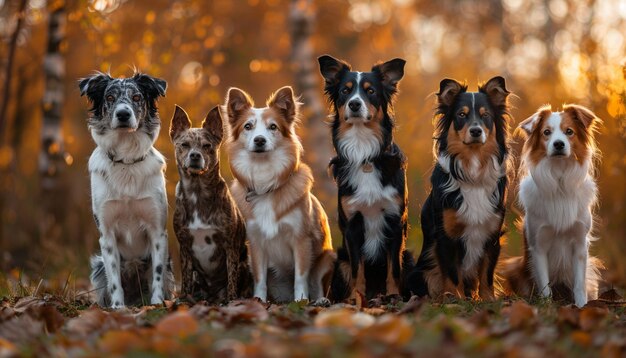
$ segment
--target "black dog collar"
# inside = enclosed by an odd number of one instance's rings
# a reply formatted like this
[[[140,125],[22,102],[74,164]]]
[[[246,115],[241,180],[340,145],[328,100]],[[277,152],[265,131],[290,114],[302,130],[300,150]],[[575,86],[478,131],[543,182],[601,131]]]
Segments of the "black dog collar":
[[[143,156],[139,158],[133,159],[132,161],[128,162],[124,162],[124,160],[122,159],[116,160],[113,153],[111,152],[107,152],[107,155],[110,160],[114,163],[117,164],[121,164],[130,165],[138,163],[146,159],[146,155]]]

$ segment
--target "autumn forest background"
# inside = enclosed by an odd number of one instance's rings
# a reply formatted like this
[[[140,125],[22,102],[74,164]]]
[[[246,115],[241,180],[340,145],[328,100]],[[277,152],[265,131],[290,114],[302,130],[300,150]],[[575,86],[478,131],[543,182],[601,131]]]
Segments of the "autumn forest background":
[[[94,146],[86,126],[88,104],[79,94],[77,80],[100,70],[116,76],[130,76],[135,68],[168,81],[167,96],[159,102],[162,127],[156,146],[168,159],[167,180],[171,216],[177,173],[167,129],[176,103],[185,108],[197,126],[211,107],[222,102],[229,86],[244,88],[261,104],[274,89],[291,84],[303,100],[303,122],[298,132],[304,143],[305,159],[315,170],[316,185],[314,189],[330,216],[336,247],[341,239],[336,226],[336,189],[325,170],[332,153],[329,129],[325,122],[328,111],[315,58],[326,53],[348,60],[356,69],[368,70],[374,62],[400,56],[408,61],[395,108],[398,126],[395,139],[409,157],[408,179],[411,229],[408,244],[416,255],[421,245],[419,214],[427,193],[431,167],[434,95],[440,80],[446,77],[467,80],[471,88],[497,74],[506,77],[508,89],[513,92],[512,128],[543,104],[579,103],[591,108],[605,122],[597,138],[603,154],[598,173],[600,196],[595,234],[599,239],[592,250],[607,263],[609,281],[623,287],[626,281],[626,125],[625,94],[626,2],[618,0],[589,1],[577,0],[458,0],[310,1],[302,0],[174,1],[76,0],[72,1],[0,0],[0,268],[6,275],[27,275],[50,285],[67,279],[86,280],[88,256],[98,250],[98,236],[91,213],[87,160]],[[508,255],[521,253],[520,235],[513,222],[519,217],[514,180],[508,200]],[[177,258],[177,245],[169,222],[172,257]],[[230,180],[226,156],[222,158],[222,174]],[[514,153],[519,154],[520,142],[513,142]]]

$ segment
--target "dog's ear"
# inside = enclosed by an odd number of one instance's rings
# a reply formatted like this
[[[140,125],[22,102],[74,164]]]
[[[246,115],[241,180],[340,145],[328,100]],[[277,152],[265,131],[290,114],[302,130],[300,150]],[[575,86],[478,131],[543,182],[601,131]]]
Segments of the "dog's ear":
[[[584,106],[573,104],[567,104],[563,106],[563,111],[571,116],[571,117],[585,128],[588,128],[594,125],[601,120],[590,110]]]
[[[235,124],[240,114],[253,107],[254,103],[250,96],[245,92],[238,88],[233,87],[229,89],[226,100],[226,108],[230,124],[233,125]]]
[[[268,107],[276,108],[284,117],[288,123],[292,123],[296,117],[297,103],[292,89],[289,85],[281,88],[273,94],[270,97],[267,102]]]
[[[81,96],[86,95],[88,99],[93,105],[91,110],[97,118],[102,114],[100,112],[102,104],[104,100],[104,94],[107,87],[112,78],[108,74],[100,73],[96,74],[96,75],[79,80],[79,88]]]
[[[492,78],[485,83],[479,87],[479,91],[486,94],[493,105],[499,107],[506,107],[507,103],[507,99],[510,93],[506,88],[505,78],[498,76]]]
[[[389,61],[382,63],[376,65],[372,67],[372,72],[380,74],[385,90],[390,94],[394,94],[397,90],[397,86],[399,82],[402,78],[404,74],[404,68],[406,61],[400,58],[396,58]]]
[[[518,129],[523,131],[527,136],[531,134],[534,128],[534,127],[538,121],[539,115],[539,113],[536,113],[524,120],[518,125]]]
[[[221,114],[218,106],[216,106],[212,109],[211,109],[202,123],[202,128],[216,138],[221,142],[223,137],[223,122]]]
[[[170,129],[169,134],[170,132],[170,137],[173,141],[183,132],[189,130],[192,124],[186,112],[180,106],[176,105],[174,114],[171,121]]]
[[[333,58],[332,56],[327,55],[323,55],[318,57],[318,61],[320,69],[321,74],[325,81],[325,89],[327,93],[338,83],[342,74],[347,71],[351,71],[351,66],[347,62]]]
[[[548,117],[552,113],[552,109],[550,105],[546,105],[539,108],[536,113],[535,113],[521,122],[519,124],[514,134],[521,134],[522,137],[528,137],[535,129],[538,123],[544,118]]]
[[[132,77],[136,82],[142,91],[147,94],[154,99],[156,99],[160,96],[165,96],[166,91],[167,87],[167,82],[162,79],[153,77],[146,74],[137,73]]]
[[[446,78],[440,82],[440,88],[438,93],[436,94],[439,105],[451,106],[455,99],[458,94],[462,92],[466,91],[467,87],[465,84],[462,84],[457,81],[453,79]]]

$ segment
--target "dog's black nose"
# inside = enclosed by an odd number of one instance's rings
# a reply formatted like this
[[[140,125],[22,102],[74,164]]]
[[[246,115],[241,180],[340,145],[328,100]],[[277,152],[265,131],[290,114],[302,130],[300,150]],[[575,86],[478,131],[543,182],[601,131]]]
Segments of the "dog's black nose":
[[[553,145],[556,150],[560,151],[564,149],[565,145],[564,141],[558,140],[556,141],[555,141]]]
[[[482,130],[483,129],[474,127],[475,128],[470,128],[470,134],[473,138],[477,138],[481,136],[482,134]]]
[[[254,138],[254,143],[256,147],[262,147],[266,144],[266,140],[265,138],[261,136],[258,136]]]
[[[193,161],[197,161],[201,159],[201,154],[196,152],[193,152],[189,154],[190,159]]]
[[[125,123],[129,121],[131,115],[129,111],[125,110],[121,110],[117,112],[116,111],[116,116],[119,122],[121,122]]]
[[[361,102],[357,100],[352,100],[354,101],[350,101],[348,105],[350,109],[354,112],[360,110],[361,106]]]

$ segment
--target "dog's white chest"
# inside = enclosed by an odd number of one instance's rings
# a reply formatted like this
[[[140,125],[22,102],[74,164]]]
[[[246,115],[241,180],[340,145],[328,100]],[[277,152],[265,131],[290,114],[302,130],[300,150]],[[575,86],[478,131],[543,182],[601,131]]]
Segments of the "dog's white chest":
[[[363,216],[365,229],[365,240],[363,248],[363,252],[366,258],[372,259],[376,257],[383,244],[384,238],[384,230],[386,225],[385,215],[399,215],[400,207],[398,192],[393,186],[383,186],[380,179],[380,172],[370,164],[365,167],[354,167],[348,180],[352,187],[356,189],[354,194],[346,199],[343,205],[347,218],[353,217],[356,212],[360,212]]]
[[[504,174],[502,166],[498,162],[497,158],[493,157],[489,164],[481,167],[478,158],[474,157],[467,168],[457,167],[466,177],[468,181],[458,181],[451,176],[443,191],[452,192],[458,189],[462,198],[462,202],[457,212],[457,220],[465,225],[462,237],[465,244],[466,251],[462,265],[463,271],[470,273],[483,255],[485,243],[499,230],[501,219],[496,210],[500,199],[497,190],[498,181]],[[448,174],[452,165],[460,165],[452,162],[448,155],[438,157],[438,162]]]
[[[216,250],[216,244],[213,239],[213,237],[217,230],[216,230],[215,226],[203,222],[199,217],[197,212],[194,212],[193,220],[188,224],[188,229],[193,238],[192,248],[194,255],[200,264],[203,270],[207,273],[214,269],[217,264],[211,260]]]

